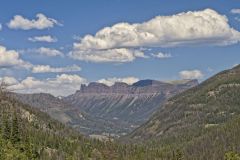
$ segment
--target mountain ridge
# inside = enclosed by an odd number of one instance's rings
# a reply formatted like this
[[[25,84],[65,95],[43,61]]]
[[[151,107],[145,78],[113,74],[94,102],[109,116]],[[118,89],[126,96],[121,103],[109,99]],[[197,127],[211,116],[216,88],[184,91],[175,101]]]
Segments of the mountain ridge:
[[[96,82],[90,82],[88,85],[84,84],[81,85],[80,90],[78,90],[74,93],[76,94],[77,93],[122,93],[137,94],[137,93],[141,94],[145,92],[150,93],[159,93],[160,91],[160,87],[173,87],[177,85],[188,85],[193,86],[198,84],[198,80],[195,79],[191,80],[186,80],[181,83],[176,84],[168,82],[164,82],[155,80],[145,79],[147,80],[139,80],[139,81],[134,83],[131,85],[128,84],[123,82],[115,82],[113,85],[109,86],[105,84]],[[151,90],[146,90],[147,87],[152,87]],[[68,97],[72,95],[67,96]]]
[[[228,120],[232,118],[234,114],[240,114],[240,108],[237,106],[240,105],[239,100],[237,96],[240,92],[240,65],[231,69],[223,71],[208,79],[197,86],[183,92],[169,99],[149,120],[139,128],[130,133],[129,137],[137,139],[141,139],[158,138],[163,137],[166,135],[175,135],[174,132],[179,133],[180,131],[189,130],[194,127],[199,129],[224,123]]]

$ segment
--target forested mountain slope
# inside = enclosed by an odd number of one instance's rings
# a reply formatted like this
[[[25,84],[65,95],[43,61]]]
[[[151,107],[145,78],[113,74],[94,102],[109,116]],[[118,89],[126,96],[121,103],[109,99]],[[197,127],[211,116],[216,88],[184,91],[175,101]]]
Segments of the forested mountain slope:
[[[169,99],[153,116],[150,120],[141,127],[134,131],[131,135],[132,138],[136,138],[140,137],[145,139],[153,137],[161,137],[167,135],[173,135],[178,134],[182,131],[188,131],[190,132],[198,128],[206,128],[218,125],[224,123],[235,116],[240,114],[240,65],[232,69],[224,71],[209,79],[197,86]]]
[[[159,147],[159,145],[163,147],[170,146],[173,148],[181,148],[185,155],[190,160],[192,155],[197,159],[221,159],[226,151],[231,150],[240,151],[239,122],[240,124],[240,66],[235,67],[235,68],[221,72],[197,86],[171,98],[154,114],[150,120],[124,138],[126,139],[135,141],[153,140]]]

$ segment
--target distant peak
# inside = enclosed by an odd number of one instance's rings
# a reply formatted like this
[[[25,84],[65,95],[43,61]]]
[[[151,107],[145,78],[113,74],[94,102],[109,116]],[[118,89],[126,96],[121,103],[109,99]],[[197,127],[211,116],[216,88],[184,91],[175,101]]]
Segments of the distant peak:
[[[157,84],[155,85],[163,84],[167,84],[165,83],[160,81],[148,79],[144,80],[141,80],[133,84],[132,86],[139,87],[149,86],[152,85]]]

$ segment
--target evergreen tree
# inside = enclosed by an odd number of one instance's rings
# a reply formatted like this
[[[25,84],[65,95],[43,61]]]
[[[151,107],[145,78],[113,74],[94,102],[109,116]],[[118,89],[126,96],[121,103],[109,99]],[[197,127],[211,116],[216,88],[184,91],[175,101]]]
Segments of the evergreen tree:
[[[9,118],[9,116],[8,112],[5,112],[3,116],[2,122],[3,122],[2,138],[5,140],[9,140],[11,135],[11,130],[8,118]]]
[[[20,137],[19,128],[19,124],[17,114],[15,110],[14,111],[12,121],[12,127],[11,138],[11,142],[14,144],[16,144],[20,142]]]

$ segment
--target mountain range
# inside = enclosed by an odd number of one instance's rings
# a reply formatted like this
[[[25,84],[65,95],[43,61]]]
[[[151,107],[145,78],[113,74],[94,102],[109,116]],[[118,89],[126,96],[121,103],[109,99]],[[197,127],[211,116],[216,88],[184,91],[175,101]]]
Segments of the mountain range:
[[[116,82],[113,86],[108,86],[104,84],[95,82],[90,83],[87,85],[82,85],[78,91],[75,94],[65,97],[58,98],[51,95],[43,93],[37,94],[15,94],[15,98],[26,104],[30,105],[41,110],[42,111],[47,113],[53,118],[71,126],[74,128],[87,135],[96,136],[108,136],[110,135],[114,137],[124,135],[130,132],[146,121],[158,108],[162,104],[169,98],[185,90],[195,86],[198,84],[198,80],[185,80],[172,82],[164,82],[153,80],[141,80],[131,85],[124,83]]]

